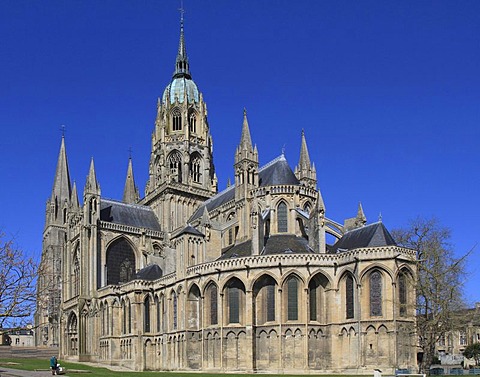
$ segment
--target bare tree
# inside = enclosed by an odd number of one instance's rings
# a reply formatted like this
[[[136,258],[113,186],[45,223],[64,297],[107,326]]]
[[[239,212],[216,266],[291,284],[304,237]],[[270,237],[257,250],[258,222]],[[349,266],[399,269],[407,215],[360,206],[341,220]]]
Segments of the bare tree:
[[[37,264],[31,257],[27,258],[22,250],[18,249],[15,245],[13,239],[8,239],[4,232],[0,232],[0,328],[10,328],[19,327],[25,324],[31,317],[35,309],[36,291],[35,285],[37,273]]]
[[[392,234],[398,244],[417,250],[417,274],[416,291],[417,333],[420,350],[419,365],[422,372],[427,373],[435,356],[435,344],[450,331],[455,330],[459,323],[457,316],[460,309],[464,308],[463,291],[463,280],[465,276],[465,259],[468,254],[458,258],[454,254],[450,241],[451,233],[450,229],[443,226],[434,218],[427,219],[419,217],[409,223],[408,227],[394,230]]]

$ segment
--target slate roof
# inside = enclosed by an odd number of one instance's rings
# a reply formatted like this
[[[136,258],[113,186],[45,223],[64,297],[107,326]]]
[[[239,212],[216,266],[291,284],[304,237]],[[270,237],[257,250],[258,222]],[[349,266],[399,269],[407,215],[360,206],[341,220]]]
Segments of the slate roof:
[[[389,246],[396,245],[395,241],[382,222],[372,223],[372,224],[346,232],[331,248],[330,252],[335,253],[346,251],[358,248],[372,247]]]
[[[145,228],[160,231],[161,228],[157,218],[153,211],[150,207],[125,203],[103,198],[102,197],[100,205],[100,220],[113,223],[141,228]]]
[[[308,245],[308,240],[302,237],[298,237],[294,235],[287,234],[283,235],[275,235],[268,238],[265,248],[261,255],[264,255],[290,253],[311,253],[313,252]]]
[[[151,281],[156,280],[161,277],[163,276],[163,272],[160,267],[156,264],[151,264],[138,271],[136,274],[136,279],[139,279]]]
[[[190,234],[204,237],[203,236],[205,235],[198,230],[190,225],[188,225],[182,229],[179,233],[174,236],[177,237],[183,234]]]
[[[294,174],[283,154],[259,169],[259,183],[260,187],[275,185],[299,185],[300,183]],[[203,212],[205,206],[209,212],[218,207],[234,199],[235,195],[235,186],[234,184],[205,202],[203,205],[198,208],[189,220],[190,222],[202,217]]]
[[[286,234],[284,235],[275,235],[268,238],[264,248],[261,252],[261,255],[283,254],[296,253],[314,253],[308,246],[308,241],[304,238],[295,236],[295,235]],[[236,244],[222,250],[222,256],[218,259],[227,259],[241,257],[246,257],[252,255],[252,241],[249,240],[240,244]]]

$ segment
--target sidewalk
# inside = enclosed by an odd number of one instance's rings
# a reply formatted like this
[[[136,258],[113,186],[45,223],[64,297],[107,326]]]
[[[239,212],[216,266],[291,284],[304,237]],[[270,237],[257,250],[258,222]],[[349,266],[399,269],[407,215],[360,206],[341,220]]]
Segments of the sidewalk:
[[[50,370],[34,371],[21,370],[17,369],[6,368],[2,366],[0,366],[0,377],[45,377],[50,376],[52,375]]]

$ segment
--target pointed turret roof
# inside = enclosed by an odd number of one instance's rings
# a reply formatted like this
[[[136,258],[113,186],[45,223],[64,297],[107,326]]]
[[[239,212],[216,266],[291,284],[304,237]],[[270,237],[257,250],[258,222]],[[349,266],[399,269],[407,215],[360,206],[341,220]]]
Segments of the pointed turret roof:
[[[139,194],[137,186],[136,188],[133,172],[132,160],[133,159],[129,158],[127,173],[124,189],[123,197],[122,201],[126,203],[131,204],[136,203],[139,199]]]
[[[302,134],[301,139],[302,137],[301,144],[301,148],[300,152],[299,165],[298,163],[299,168],[304,168],[309,169],[311,168],[311,164],[308,150],[304,131],[302,128]]]
[[[99,187],[96,176],[93,157],[92,157],[90,165],[89,172],[85,186],[85,191],[98,191]]]
[[[65,201],[65,200],[69,201],[71,194],[71,184],[68,165],[64,138],[62,135],[61,145],[57,162],[56,170],[52,192],[51,200],[59,203]]]
[[[245,108],[244,109],[243,122],[241,138],[239,146],[239,150],[244,150],[251,151],[253,150],[248,121],[247,116],[247,112]]]
[[[73,187],[70,200],[71,205],[75,208],[79,208],[79,204],[78,195],[77,191],[76,182],[74,181]]]
[[[357,219],[360,221],[364,223],[366,223],[367,219],[364,213],[363,208],[361,202],[359,202],[357,213]]]
[[[179,44],[175,67],[174,78],[180,77],[191,78],[189,67],[188,59],[187,55],[184,34],[184,29],[183,10],[181,10],[180,34]]]

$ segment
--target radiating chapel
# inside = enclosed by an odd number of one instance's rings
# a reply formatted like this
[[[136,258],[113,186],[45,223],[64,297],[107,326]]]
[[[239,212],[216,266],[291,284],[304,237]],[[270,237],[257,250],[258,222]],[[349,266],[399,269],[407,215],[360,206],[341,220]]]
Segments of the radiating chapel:
[[[60,359],[122,366],[136,370],[173,370],[319,373],[338,372],[371,374],[375,367],[387,374],[397,368],[416,369],[415,303],[415,251],[398,246],[382,222],[368,224],[361,206],[354,217],[338,222],[327,217],[326,207],[318,186],[316,170],[309,157],[305,133],[299,129],[299,161],[293,169],[283,154],[263,166],[259,164],[259,152],[252,142],[246,111],[238,123],[239,142],[234,154],[234,183],[218,193],[206,103],[192,76],[186,51],[182,19],[174,73],[158,102],[151,142],[149,176],[142,198],[135,182],[131,158],[128,163],[123,200],[103,198],[92,159],[80,202],[75,184],[71,186],[65,142],[62,138],[52,193],[47,203],[43,238],[42,273],[38,281],[39,297],[35,316],[37,345],[58,346]]]

